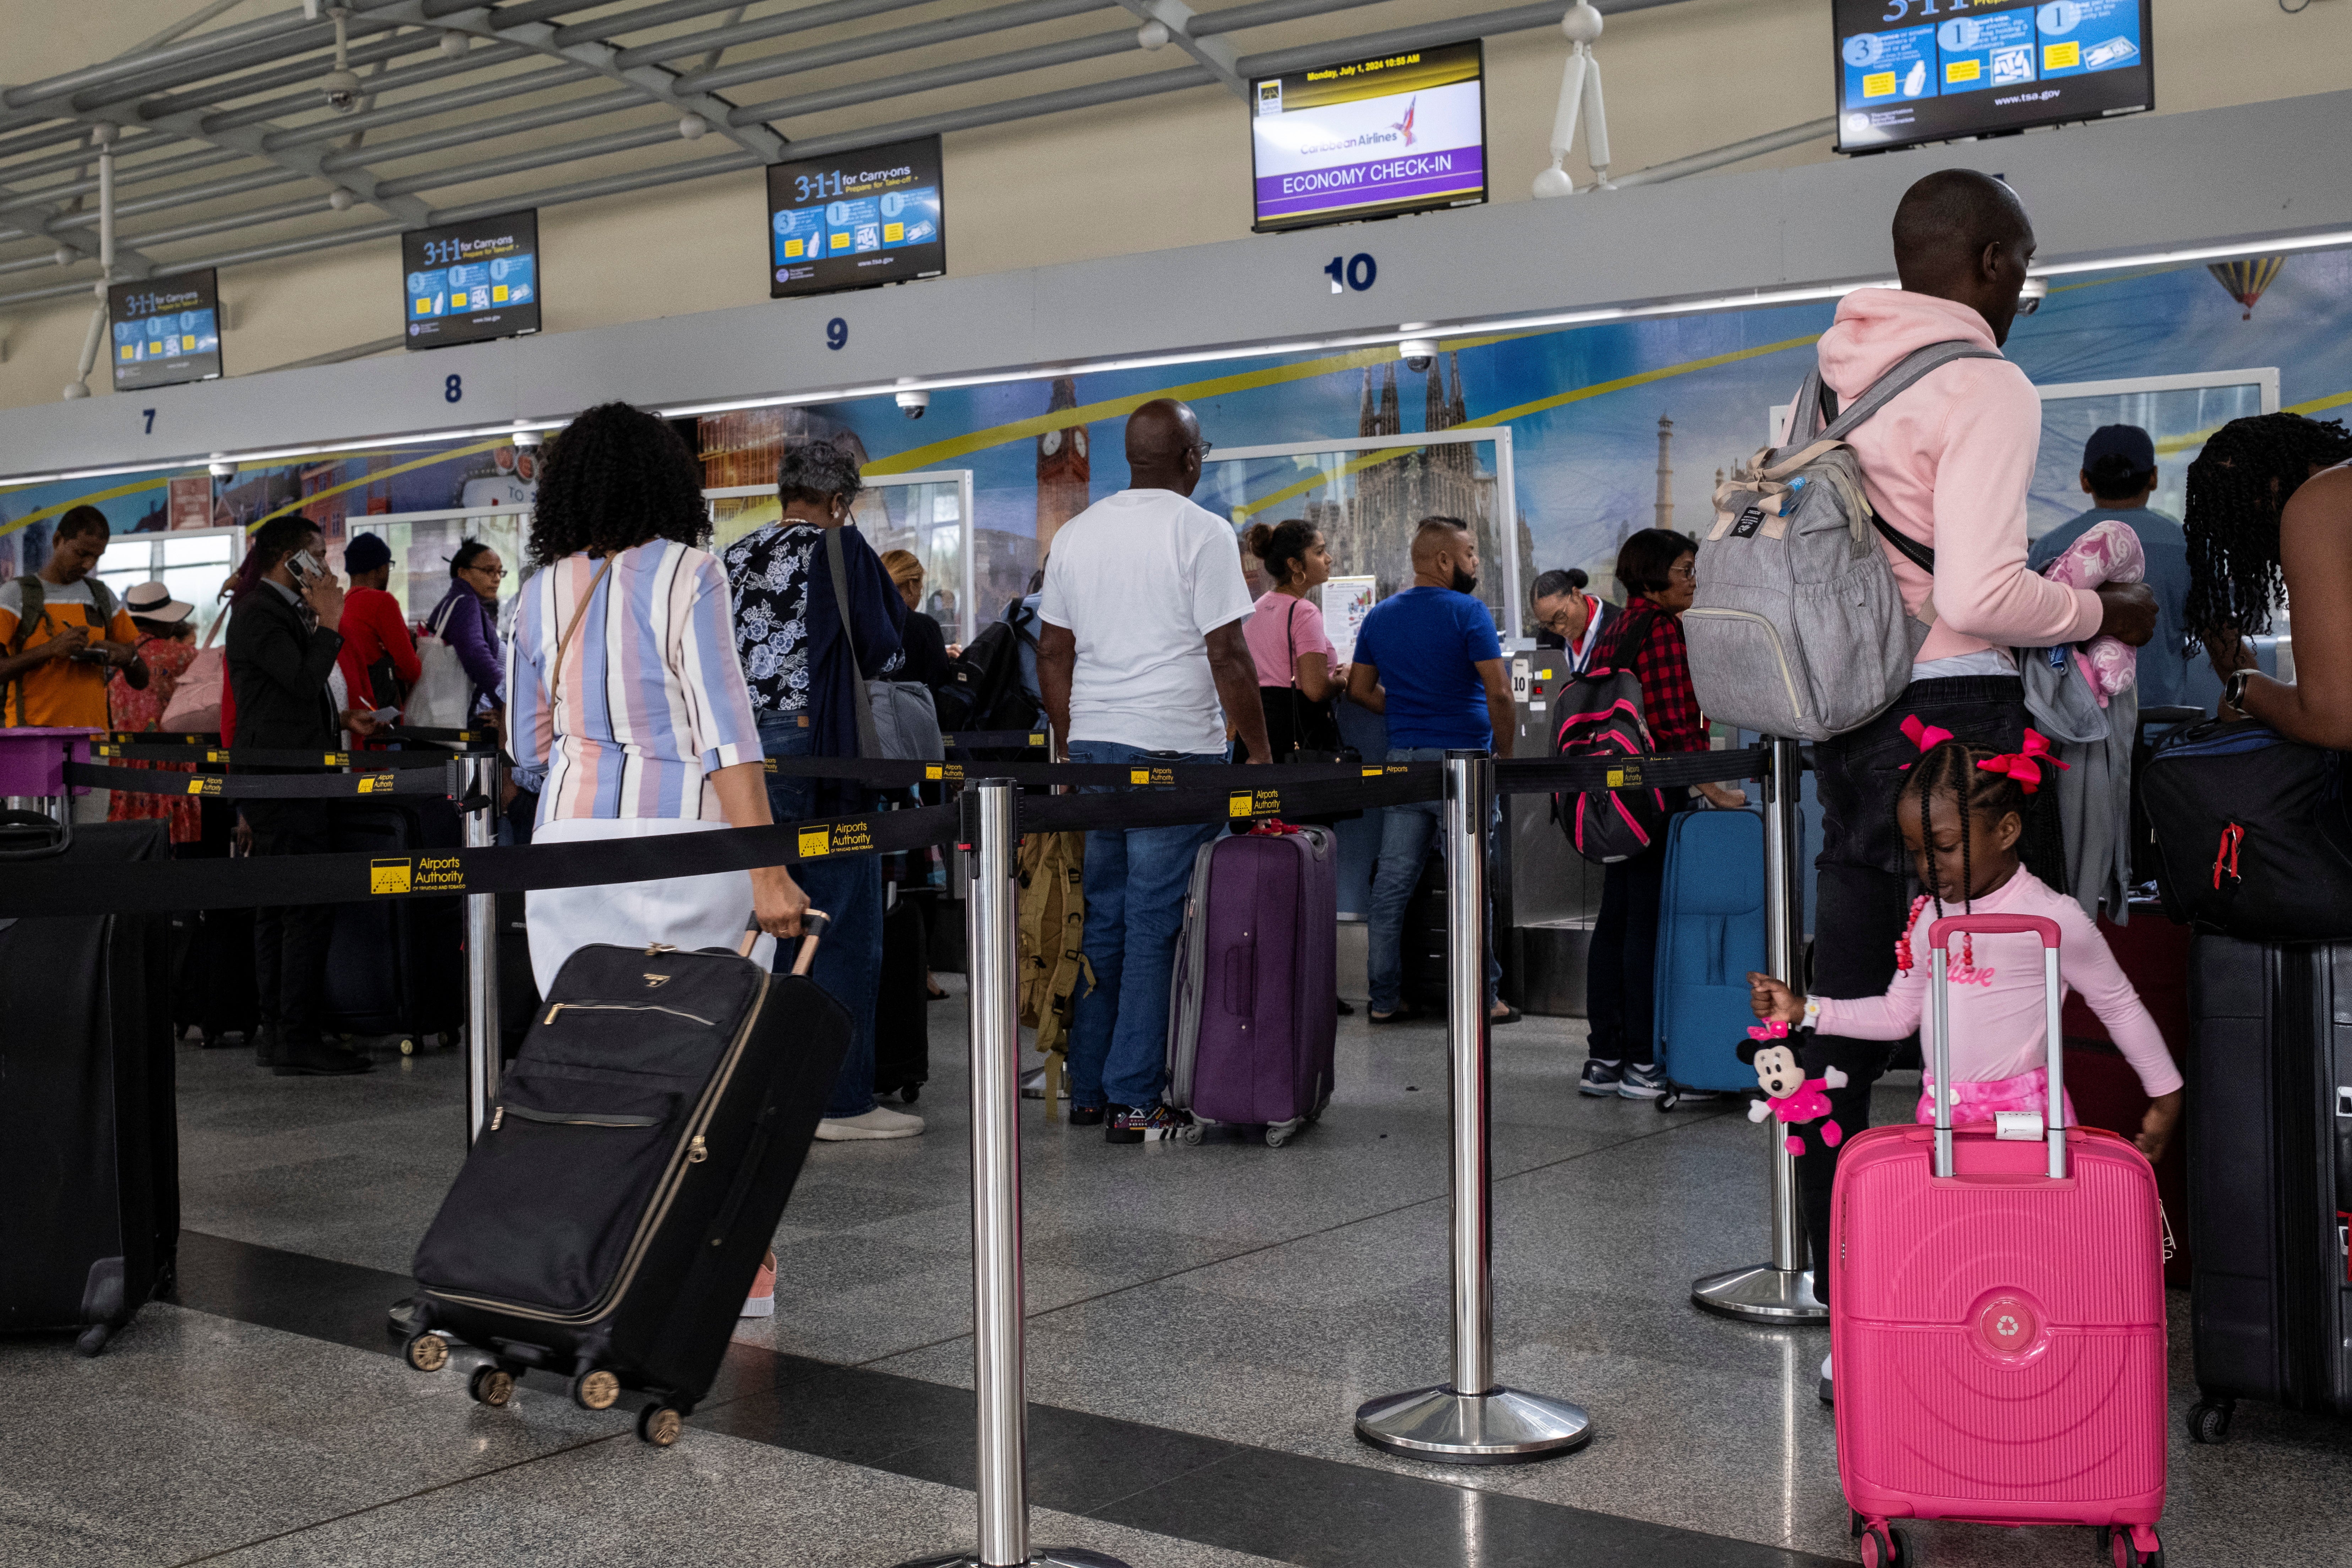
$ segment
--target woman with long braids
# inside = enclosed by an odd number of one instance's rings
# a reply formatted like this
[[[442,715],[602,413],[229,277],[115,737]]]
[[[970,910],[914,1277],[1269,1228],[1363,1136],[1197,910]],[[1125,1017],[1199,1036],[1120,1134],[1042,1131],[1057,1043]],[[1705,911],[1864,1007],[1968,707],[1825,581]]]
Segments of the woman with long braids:
[[[662,419],[616,402],[581,414],[550,447],[539,487],[530,549],[541,569],[524,585],[507,669],[510,752],[518,765],[546,767],[534,844],[641,837],[772,823],[756,719],[734,650],[729,587],[718,560],[700,547],[710,531],[696,459]],[[531,964],[543,993],[570,952],[589,942],[733,948],[750,912],[769,936],[794,936],[809,900],[783,865],[734,872],[527,893]]]
[[[1895,949],[1896,975],[1882,995],[1860,998],[1808,997],[1767,973],[1749,973],[1752,1007],[1759,1019],[1861,1039],[1896,1041],[1931,1024],[1929,928],[1949,912],[2042,916],[2059,924],[2061,981],[2083,996],[2136,1071],[2151,1102],[2135,1142],[2152,1162],[2161,1157],[2181,1114],[2183,1081],[2157,1026],[2090,916],[2028,868],[2021,857],[2034,799],[2059,766],[2042,737],[2029,729],[2018,752],[1997,753],[1910,716],[1900,728],[1920,752],[1896,794],[1895,818],[1920,888]],[[1954,1125],[1990,1122],[2000,1111],[2047,1111],[2047,1051],[2041,939],[2030,933],[1964,934],[1948,963]],[[1812,1157],[1836,1138],[1816,1122],[1790,1124]],[[1915,1113],[1921,1124],[1935,1120],[1931,1071]],[[1831,1371],[1825,1364],[1821,1394],[1832,1397]],[[1932,1032],[1922,1047],[1933,1062]]]
[[[2186,619],[2225,682],[2222,717],[2254,716],[2288,739],[2336,750],[2352,750],[2352,436],[2343,423],[2278,413],[2233,420],[2213,435],[2189,470],[2185,524],[2192,574]],[[2266,632],[2282,590],[2294,611],[2294,682],[2281,682],[2260,673],[2246,637]]]

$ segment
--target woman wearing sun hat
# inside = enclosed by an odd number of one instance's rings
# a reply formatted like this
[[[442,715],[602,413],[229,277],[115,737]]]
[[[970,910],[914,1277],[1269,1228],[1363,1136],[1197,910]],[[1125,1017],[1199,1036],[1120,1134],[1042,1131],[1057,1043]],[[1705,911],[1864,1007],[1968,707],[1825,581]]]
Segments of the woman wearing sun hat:
[[[160,581],[140,584],[123,595],[122,605],[141,636],[135,650],[150,676],[144,689],[133,689],[120,671],[109,682],[110,721],[118,731],[146,732],[160,730],[162,715],[169,709],[179,678],[196,656],[194,605],[173,598],[167,586]],[[113,791],[107,820],[166,820],[173,847],[198,843],[202,836],[202,800],[196,796]],[[118,764],[193,773],[194,763],[151,763],[129,761]]]

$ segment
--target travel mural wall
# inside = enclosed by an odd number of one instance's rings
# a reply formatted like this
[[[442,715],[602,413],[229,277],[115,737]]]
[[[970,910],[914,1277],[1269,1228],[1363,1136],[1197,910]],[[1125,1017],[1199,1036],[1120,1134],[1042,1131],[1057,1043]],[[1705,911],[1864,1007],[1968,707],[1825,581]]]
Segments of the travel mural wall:
[[[908,421],[888,397],[706,417],[698,424],[708,483],[767,484],[782,442],[826,437],[851,444],[877,484],[907,472],[971,468],[975,479],[977,607],[984,619],[1026,584],[1042,539],[1080,508],[1126,483],[1121,428],[1127,412],[1156,395],[1186,397],[1220,449],[1443,427],[1511,427],[1517,516],[1488,518],[1485,571],[1490,598],[1504,587],[1498,521],[1520,535],[1522,581],[1548,567],[1583,565],[1601,584],[1622,536],[1665,515],[1687,532],[1705,529],[1715,476],[1763,443],[1766,408],[1789,399],[1834,307],[1826,302],[1446,341],[1426,374],[1402,365],[1391,349],[1092,374],[936,392],[923,421]],[[2316,413],[2352,406],[2352,250],[2291,256],[2251,309],[2203,267],[2060,279],[2038,314],[2019,321],[2007,353],[2041,384],[2277,366],[2284,406]],[[1406,577],[1400,514],[1356,528],[1349,509],[1496,510],[1488,442],[1436,458],[1213,459],[1198,500],[1227,517],[1317,516],[1340,542],[1339,572],[1378,575],[1388,592]],[[248,470],[210,487],[215,522],[247,522],[292,503],[328,526],[332,552],[364,516],[527,501],[536,480],[536,453],[488,441],[440,448],[389,448]],[[56,515],[91,499],[123,531],[163,528],[171,516],[171,479],[201,479],[187,470],[0,489],[0,574],[39,565]],[[2064,430],[2047,443],[2032,503],[2037,531],[2080,509]],[[417,541],[418,592],[443,575],[438,538]],[[886,490],[865,512],[878,532],[913,521],[887,515],[907,495]],[[2195,445],[2174,438],[2162,457],[2174,482]],[[1662,491],[1660,418],[1671,419]]]
[[[994,615],[1034,566],[1036,540],[1070,513],[1074,432],[1086,432],[1085,494],[1098,500],[1126,483],[1121,423],[1131,407],[1154,395],[1183,396],[1199,413],[1204,436],[1223,448],[1459,426],[1508,425],[1512,430],[1523,582],[1543,568],[1582,566],[1605,586],[1619,542],[1665,514],[1685,532],[1705,531],[1717,475],[1765,443],[1768,408],[1789,401],[1835,307],[1827,302],[1625,321],[1509,336],[1449,340],[1426,374],[1400,364],[1393,349],[1105,373],[936,392],[925,419],[910,423],[887,397],[705,420],[706,448],[727,447],[730,482],[760,482],[780,441],[831,435],[855,445],[877,483],[896,473],[970,468],[974,473],[979,547],[982,615]],[[2005,351],[2039,384],[2277,367],[2283,406],[2321,415],[2352,406],[2352,250],[2293,255],[2251,309],[2203,266],[2060,278],[2036,315],[2019,319]],[[1307,458],[1226,466],[1213,451],[1198,500],[1226,516],[1278,490],[1297,491],[1263,517],[1306,515],[1331,497]],[[2036,533],[2086,506],[2075,484],[2081,432],[2054,416],[2030,509]],[[1391,531],[1373,560],[1339,555],[1339,573],[1379,575],[1385,593],[1408,577],[1401,537]],[[2159,452],[2172,492],[2196,445],[2175,437]],[[1660,418],[1671,418],[1668,494],[1661,487]],[[1379,412],[1391,377],[1400,422],[1381,423]],[[1492,538],[1481,563],[1491,584],[1503,572]],[[1483,473],[1493,447],[1472,447]]]

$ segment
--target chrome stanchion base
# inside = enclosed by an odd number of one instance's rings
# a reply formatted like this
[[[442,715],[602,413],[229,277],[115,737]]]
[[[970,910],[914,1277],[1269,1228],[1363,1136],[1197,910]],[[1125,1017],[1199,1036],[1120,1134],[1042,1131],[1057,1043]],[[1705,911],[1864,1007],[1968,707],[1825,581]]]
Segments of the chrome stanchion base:
[[[1742,1321],[1780,1325],[1826,1324],[1829,1321],[1828,1306],[1816,1296],[1811,1270],[1780,1270],[1766,1264],[1704,1277],[1694,1282],[1691,1300],[1700,1308]]]
[[[1565,1402],[1506,1388],[1469,1396],[1442,1385],[1369,1401],[1357,1411],[1355,1428],[1359,1438],[1388,1452],[1434,1462],[1498,1464],[1531,1461],[1574,1450],[1591,1439],[1591,1418],[1583,1409]]]
[[[1025,1568],[1128,1568],[1124,1563],[1108,1555],[1085,1549],[1067,1547],[1037,1548],[1026,1561]],[[976,1552],[929,1557],[900,1564],[898,1568],[989,1568]]]

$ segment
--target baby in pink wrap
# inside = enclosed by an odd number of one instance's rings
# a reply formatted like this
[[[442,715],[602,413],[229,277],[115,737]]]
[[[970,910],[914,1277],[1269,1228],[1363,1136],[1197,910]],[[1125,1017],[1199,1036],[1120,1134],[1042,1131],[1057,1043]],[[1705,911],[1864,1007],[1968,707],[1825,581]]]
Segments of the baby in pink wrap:
[[[2108,518],[2093,526],[2042,572],[2045,578],[2069,587],[2095,589],[2105,583],[2139,583],[2146,577],[2146,558],[2137,534],[2125,522]],[[2137,650],[2113,637],[2100,636],[2081,646],[2080,655],[2084,673],[2099,706],[2107,707],[2113,696],[2137,685]]]

